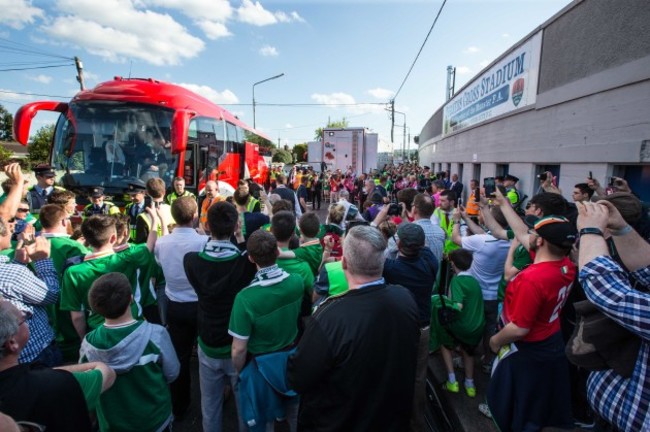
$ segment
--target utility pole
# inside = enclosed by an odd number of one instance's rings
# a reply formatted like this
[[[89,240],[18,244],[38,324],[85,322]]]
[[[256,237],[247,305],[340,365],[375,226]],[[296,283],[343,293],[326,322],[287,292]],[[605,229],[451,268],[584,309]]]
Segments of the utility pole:
[[[404,119],[403,130],[403,159],[405,160],[406,146],[406,127],[407,129],[406,122],[406,115]]]
[[[395,109],[394,104],[394,100],[393,98],[390,102],[391,106],[391,142],[394,142],[394,127],[395,123],[394,118]]]
[[[77,73],[76,80],[79,82],[81,91],[85,90],[85,87],[83,75],[83,65],[79,57],[75,56],[74,58],[77,71]]]

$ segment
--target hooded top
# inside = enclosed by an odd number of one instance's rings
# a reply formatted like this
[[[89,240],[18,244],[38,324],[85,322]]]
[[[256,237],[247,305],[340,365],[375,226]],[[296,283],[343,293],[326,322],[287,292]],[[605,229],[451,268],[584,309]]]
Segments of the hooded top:
[[[171,399],[168,384],[177,378],[180,366],[168,333],[163,327],[143,321],[137,321],[120,326],[110,327],[103,325],[86,335],[80,351],[82,361],[102,361],[115,370],[117,377],[114,385],[101,396],[97,412],[101,430],[118,431],[136,430],[145,431],[158,431],[167,426],[171,420]]]

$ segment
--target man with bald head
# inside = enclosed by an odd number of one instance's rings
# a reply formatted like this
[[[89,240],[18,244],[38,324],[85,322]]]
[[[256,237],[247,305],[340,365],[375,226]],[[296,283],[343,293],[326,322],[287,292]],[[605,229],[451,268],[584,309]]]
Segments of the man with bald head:
[[[316,311],[287,366],[288,382],[301,396],[301,408],[298,420],[299,429],[312,430],[367,430],[400,431],[408,430],[414,391],[415,372],[419,335],[418,309],[410,292],[401,286],[387,285],[382,277],[386,242],[380,230],[370,226],[359,226],[351,229],[344,241],[342,265],[350,290],[344,295],[330,297]]]
[[[209,227],[207,223],[208,213],[209,209],[214,203],[225,200],[219,193],[219,184],[215,181],[211,180],[206,182],[204,190],[205,194],[205,197],[201,205],[200,218],[200,227],[206,231],[206,233],[209,233]]]

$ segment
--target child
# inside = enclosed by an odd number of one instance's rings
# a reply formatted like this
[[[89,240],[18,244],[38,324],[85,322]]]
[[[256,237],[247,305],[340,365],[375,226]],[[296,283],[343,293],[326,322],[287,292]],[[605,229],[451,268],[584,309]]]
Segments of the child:
[[[113,430],[118,431],[135,430],[142,431],[159,431],[169,426],[173,420],[171,398],[168,384],[177,378],[180,366],[168,333],[162,326],[133,319],[130,308],[133,299],[130,282],[125,275],[115,272],[101,276],[93,283],[89,293],[89,303],[93,310],[105,319],[104,324],[87,334],[82,344],[80,353],[82,362],[102,361],[115,370],[117,375],[114,385],[101,396],[97,411],[98,419],[101,431]]]
[[[301,235],[300,238],[301,244],[299,248],[291,250],[282,251],[278,258],[281,259],[290,259],[295,258],[299,260],[307,262],[315,277],[318,274],[322,259],[323,253],[323,247],[317,236],[320,230],[320,222],[316,213],[306,213],[301,216],[298,224]]]
[[[113,248],[117,241],[116,220],[113,216],[105,215],[95,215],[86,219],[82,225],[82,231],[88,245],[92,248],[92,252],[84,257],[84,261],[68,268],[62,277],[60,306],[61,310],[70,311],[72,322],[80,337],[84,337],[88,329],[92,330],[102,324],[103,318],[88,306],[88,291],[92,283],[102,275],[111,272],[121,272],[129,278],[133,292],[139,296],[139,270],[151,262],[151,255],[157,236],[157,230],[150,231],[147,244],[138,245],[115,254]],[[140,302],[141,298],[136,297],[132,310],[134,317],[140,317],[142,313]],[[154,223],[159,223],[157,215],[152,209],[147,209],[148,217],[152,218]]]
[[[472,263],[472,253],[465,249],[457,249],[450,252],[448,257],[455,275],[450,282],[450,293],[449,298],[436,296],[438,301],[434,302],[430,343],[430,351],[436,350],[439,346],[448,374],[448,380],[445,384],[445,389],[454,393],[459,392],[459,386],[454,373],[452,357],[452,348],[459,346],[465,364],[465,380],[464,385],[466,393],[469,397],[476,397],[476,390],[473,379],[474,365],[473,352],[481,340],[485,324],[482,293],[479,283],[468,271]],[[456,318],[449,325],[444,327],[439,323],[437,310],[441,308],[440,301],[445,301],[445,307],[457,310]]]

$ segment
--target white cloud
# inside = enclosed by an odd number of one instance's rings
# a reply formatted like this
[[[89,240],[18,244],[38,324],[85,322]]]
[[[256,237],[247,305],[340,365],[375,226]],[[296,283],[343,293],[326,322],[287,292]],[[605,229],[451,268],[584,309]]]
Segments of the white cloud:
[[[228,0],[140,0],[140,4],[151,6],[177,10],[187,16],[197,20],[204,20],[224,22],[231,18],[233,14],[233,9]]]
[[[43,31],[59,41],[84,48],[91,53],[113,62],[125,62],[127,58],[141,59],[155,65],[178,65],[183,59],[195,57],[204,47],[204,42],[190,34],[187,29],[167,14],[156,13],[150,10],[144,11],[136,10],[131,0],[104,0],[100,2],[93,0],[59,0],[57,6],[62,15],[53,19],[50,25],[43,26]]]
[[[240,101],[235,94],[231,91],[227,89],[222,92],[220,92],[208,86],[188,83],[178,83],[177,85],[181,86],[198,94],[217,104],[228,104],[237,103]]]
[[[305,20],[295,11],[292,11],[290,15],[291,15],[292,19],[297,22],[303,22],[304,24]]]
[[[292,129],[293,127],[293,125],[289,123],[287,123],[286,125],[285,123],[285,128],[288,129]]]
[[[472,71],[469,67],[465,66],[458,66],[460,67],[456,67],[456,72],[460,75],[466,75],[472,73]]]
[[[26,101],[31,100],[35,97],[29,95],[17,93],[7,89],[0,88],[0,98],[7,100],[14,101]],[[28,93],[30,92],[26,92],[24,93]]]
[[[84,80],[87,82],[99,82],[100,80],[100,76],[89,71],[85,70],[83,72]]]
[[[238,9],[238,16],[240,21],[257,26],[263,26],[277,23],[277,19],[274,14],[267,10],[258,2],[253,3],[251,0],[243,0],[242,5]]]
[[[356,101],[352,95],[340,92],[335,92],[337,93],[323,94],[315,93],[311,95],[311,99],[319,103],[324,104],[333,108],[343,108],[348,112],[352,114],[359,114],[357,115],[372,113],[379,113],[385,111],[385,104],[380,104],[376,105],[362,104],[356,105]]]
[[[27,78],[33,81],[35,81],[44,84],[48,84],[52,81],[52,77],[42,74],[40,74],[36,76],[28,76]]]
[[[311,95],[312,99],[319,103],[327,105],[334,107],[338,107],[342,104],[352,104],[356,103],[355,99],[350,95],[343,93],[337,92],[339,93],[323,94],[315,93]]]
[[[266,45],[261,48],[260,47],[259,53],[263,56],[268,57],[266,56],[270,56],[274,57],[279,55],[278,51],[275,47],[267,45]]]
[[[393,97],[395,93],[394,91],[386,89],[380,88],[374,88],[376,89],[371,89],[366,92],[375,98],[381,100],[387,100]]]
[[[490,64],[492,62],[490,61],[486,59],[487,60],[484,60],[480,62],[479,61],[479,66],[482,68],[484,68]]]
[[[210,39],[214,40],[232,35],[223,23],[206,20],[200,20],[195,24],[202,29],[205,35]]]
[[[508,33],[503,33],[502,36],[504,38],[509,38],[510,36],[510,34]]]
[[[474,54],[479,52],[481,50],[477,47],[475,46],[471,46],[462,51],[464,52],[462,53],[470,54]]]
[[[234,11],[228,0],[139,0],[143,6],[150,6],[175,10],[192,19],[194,24],[202,30],[207,38],[214,40],[225,37],[230,36],[231,32],[227,28],[225,23],[233,17]]]
[[[259,1],[243,0],[241,5],[237,10],[238,19],[242,22],[257,26],[264,26],[279,23],[286,23],[295,21],[298,22],[306,22],[298,13],[294,11],[289,14],[279,11],[274,13],[265,9]]]
[[[28,24],[33,24],[36,18],[44,18],[44,11],[41,9],[33,6],[31,0],[0,0],[0,24],[6,25],[17,30],[21,29]]]

